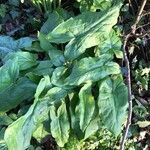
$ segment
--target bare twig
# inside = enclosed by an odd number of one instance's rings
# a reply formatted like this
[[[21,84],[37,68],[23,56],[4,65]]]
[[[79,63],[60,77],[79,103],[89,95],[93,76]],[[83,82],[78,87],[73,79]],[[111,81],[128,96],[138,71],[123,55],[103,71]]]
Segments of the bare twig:
[[[150,25],[150,22],[148,22],[148,23],[138,27],[135,29],[137,30],[141,28],[143,28]]]
[[[142,3],[142,4],[138,12],[135,22],[132,26],[131,29],[132,27],[132,33],[135,34],[136,29],[137,25],[139,22],[142,16],[142,13],[147,1],[148,0],[143,0]]]
[[[147,106],[145,105],[150,105],[150,102],[146,100],[145,99],[140,97],[136,97],[136,98],[142,105]]]
[[[122,140],[120,146],[120,150],[124,150],[124,146],[127,136],[129,128],[131,123],[132,111],[132,100],[131,85],[130,70],[130,66],[126,50],[127,43],[130,36],[130,34],[129,34],[125,37],[123,45],[124,59],[124,60],[126,64],[127,70],[127,77],[128,93],[128,100],[129,108],[127,121],[124,136],[123,134]]]
[[[150,11],[145,13],[141,16],[143,17],[147,15],[150,15]]]
[[[142,38],[146,36],[150,36],[150,32],[144,32],[141,34],[135,34],[136,38]]]
[[[137,25],[139,22],[140,21],[143,10],[147,1],[148,0],[143,0],[142,3],[142,4],[138,12],[135,22],[132,26],[131,28],[131,32],[128,34],[127,35],[124,40],[123,47],[124,59],[127,69],[127,78],[128,94],[128,102],[129,106],[127,122],[126,124],[125,131],[122,138],[120,146],[120,150],[124,150],[124,147],[128,132],[131,122],[132,114],[132,100],[131,85],[130,69],[129,59],[128,58],[126,49],[128,40],[131,35],[134,34],[135,34],[136,29]]]

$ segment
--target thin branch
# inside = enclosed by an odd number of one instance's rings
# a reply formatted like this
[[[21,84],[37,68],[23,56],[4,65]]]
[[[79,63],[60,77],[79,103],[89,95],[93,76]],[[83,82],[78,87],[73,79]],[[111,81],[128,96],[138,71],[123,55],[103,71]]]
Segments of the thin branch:
[[[137,25],[139,22],[140,21],[143,10],[147,1],[148,0],[143,0],[142,3],[142,4],[138,12],[135,22],[132,26],[131,28],[131,32],[128,34],[127,35],[124,40],[123,47],[124,59],[127,69],[127,78],[128,94],[128,102],[129,106],[128,115],[127,121],[124,134],[122,138],[120,146],[120,150],[124,150],[124,147],[126,140],[129,128],[131,124],[132,112],[132,100],[131,85],[130,69],[129,59],[128,58],[126,49],[128,40],[131,35],[134,34],[135,34],[136,29]]]
[[[150,15],[150,11],[145,13],[141,16],[143,17],[147,15]]]
[[[138,27],[135,29],[137,30],[141,28],[143,28],[150,25],[150,22],[148,22],[148,23]]]
[[[132,33],[135,34],[136,29],[137,25],[139,22],[142,16],[142,13],[146,4],[147,0],[143,0],[142,3],[142,4],[138,12],[138,14],[136,18],[135,22],[132,26],[131,29],[132,27]]]
[[[142,105],[146,106],[150,105],[150,102],[146,100],[145,99],[140,97],[136,97],[136,98]]]
[[[124,147],[128,132],[131,122],[132,114],[132,98],[131,87],[131,83],[130,70],[130,66],[129,61],[126,50],[127,43],[130,36],[130,34],[129,34],[125,37],[123,45],[124,59],[127,69],[127,78],[128,94],[128,100],[129,108],[127,121],[124,136],[123,134],[122,140],[120,146],[120,150],[124,150]]]
[[[135,34],[136,38],[142,38],[146,36],[150,36],[150,31],[148,32],[144,32],[141,34]]]

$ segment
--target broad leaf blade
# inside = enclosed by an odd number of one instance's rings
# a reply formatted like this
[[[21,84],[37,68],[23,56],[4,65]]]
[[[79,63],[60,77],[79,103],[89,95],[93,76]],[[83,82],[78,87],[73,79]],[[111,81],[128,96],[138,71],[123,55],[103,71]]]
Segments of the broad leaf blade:
[[[9,116],[8,117],[6,113],[2,114],[0,114],[0,126],[7,126],[11,124],[12,122],[13,124],[13,121]]]
[[[34,130],[33,136],[38,142],[42,142],[42,140],[47,136],[51,134],[46,131],[44,126],[42,122],[35,131]]]
[[[99,58],[91,58],[93,57],[84,58],[77,62],[76,63],[73,68],[71,73],[69,77],[65,79],[66,85],[79,85],[83,83],[85,83],[89,81],[95,82],[100,80],[111,74],[119,74],[120,72],[120,68],[118,64],[110,61],[113,58],[109,55],[103,55]],[[109,61],[111,62],[108,62]]]
[[[55,49],[50,42],[46,39],[46,35],[42,33],[38,32],[38,38],[40,42],[40,46],[44,51],[48,51],[52,49]]]
[[[56,27],[54,30],[47,35],[47,39],[51,42],[58,43],[64,43],[70,41],[67,45],[66,48],[65,53],[65,57],[70,60],[72,60],[76,58],[86,51],[86,49],[91,47],[94,46],[98,45],[101,40],[107,35],[108,35],[113,26],[117,23],[117,19],[119,15],[120,5],[116,5],[109,10],[102,12],[94,12],[96,13],[91,12],[87,12],[80,15],[74,18],[71,18],[65,22]]]
[[[4,65],[0,68],[0,91],[4,90],[6,88],[11,85],[11,84],[15,82],[19,75],[19,67],[17,63],[17,62],[16,58],[15,60],[11,61],[13,60],[10,60]]]
[[[78,93],[74,92],[75,93],[71,93],[68,95],[70,102],[69,112],[71,117],[70,120],[71,128],[73,129],[73,133],[78,137],[81,138],[79,137],[83,137],[83,133],[80,128],[79,122],[80,122],[79,114],[79,110],[80,108],[78,107],[79,101]]]
[[[65,58],[63,52],[59,50],[55,49],[51,49],[48,53],[50,58],[52,62],[55,66],[62,66],[64,64],[65,60]]]
[[[122,43],[121,40],[117,34],[114,30],[112,30],[109,35],[108,38],[107,36],[105,40],[104,38],[104,40],[99,46],[99,51],[100,55],[103,54],[109,53],[113,55],[115,54],[117,58],[123,58],[123,52],[121,50]]]
[[[84,139],[87,139],[88,138],[97,131],[100,127],[100,119],[98,115],[97,117],[96,117],[92,120],[88,126],[85,131],[85,134]]]
[[[50,109],[51,123],[51,131],[52,135],[55,139],[56,140],[58,145],[61,147],[63,147],[65,143],[67,143],[69,136],[70,125],[69,123],[68,116],[66,108],[66,104],[63,102],[59,108],[58,107],[57,114],[55,108],[53,105]]]
[[[18,40],[12,40],[14,39],[8,36],[0,36],[0,57],[1,59],[7,55],[8,53],[13,52],[19,51],[20,49],[30,47],[32,45],[33,39],[29,38],[30,37],[25,37]]]
[[[63,10],[59,11],[61,12],[53,11],[53,12],[49,14],[47,21],[45,22],[41,28],[40,32],[45,33],[43,34],[47,34],[51,31],[57,26],[64,21],[65,17],[61,14],[67,13]]]
[[[8,148],[8,149],[15,150],[22,150],[27,149],[30,144],[31,137],[33,132],[38,126],[38,125],[46,119],[48,115],[48,108],[47,101],[41,101],[43,102],[38,102],[33,104],[28,111],[24,116],[20,118],[8,127],[6,130],[4,138],[7,144]]]
[[[66,90],[66,92],[60,88],[55,87],[51,89],[50,89],[46,95],[46,96],[40,99],[36,98],[33,105],[29,108],[28,112],[23,116],[21,117],[16,121],[8,127],[5,133],[5,138],[4,138],[7,144],[8,148],[8,149],[15,150],[23,150],[28,148],[29,147],[32,134],[37,128],[40,124],[48,118],[48,114],[50,106],[50,105],[56,101],[60,101],[59,102],[68,94]],[[35,96],[38,96],[41,92],[43,88],[40,90],[36,91],[37,95]]]
[[[37,55],[27,52],[17,52],[15,53],[10,53],[3,59],[5,62],[9,60],[9,59],[13,60],[17,58],[18,62],[17,60],[19,67],[20,70],[25,70],[34,66],[37,65],[37,60],[36,62],[37,58]]]
[[[67,78],[68,74],[67,73],[68,69],[64,66],[60,66],[62,67],[58,67],[54,70],[51,80],[52,80],[52,84],[53,84],[58,87],[60,87],[64,89],[70,89],[74,86],[70,86],[66,84],[65,79]]]
[[[7,147],[7,146],[4,140],[5,127],[1,128],[0,129],[0,150],[8,150]]]
[[[23,101],[28,99],[32,99],[34,96],[34,95],[36,88],[36,84],[35,84],[31,81],[28,79],[24,77],[22,78],[21,78],[16,82],[12,84],[4,90],[2,91],[0,91],[0,112],[5,112],[11,109],[16,107],[18,105]]]
[[[44,76],[47,75],[51,76],[54,69],[52,68],[53,66],[52,61],[46,60],[44,61],[40,61],[38,66],[34,69],[33,70],[32,72],[36,75],[40,76]]]
[[[99,114],[103,124],[104,124],[105,127],[116,135],[117,135],[121,132],[121,128],[122,124],[126,117],[127,101],[128,99],[127,88],[123,82],[122,78],[119,76],[117,76],[112,78],[108,77],[108,78],[103,80],[100,85],[99,90],[98,104],[99,106]]]
[[[49,103],[52,104],[56,103],[61,101],[62,98],[66,97],[69,92],[70,92],[68,89],[68,91],[59,87],[54,87],[50,89],[45,96],[44,99],[49,99]]]
[[[93,95],[92,97],[91,88],[91,83],[88,83],[84,85],[81,89],[79,93],[79,100],[80,98],[79,105],[79,112],[80,124],[80,128],[84,133],[84,131],[90,122],[94,113],[95,107],[95,101]]]
[[[116,1],[114,0],[94,0],[93,2],[93,6],[95,9],[106,10],[106,9],[111,7],[113,3],[113,1]]]
[[[102,41],[103,41],[103,38],[107,36],[111,30],[113,26],[117,23],[117,19],[119,15],[119,13],[120,7],[116,6],[117,7],[113,7],[109,10],[102,12],[103,13],[98,15],[102,18],[98,18],[94,23],[94,20],[90,26],[89,26],[88,30],[81,34],[77,36],[76,37],[76,38],[72,40],[67,44],[65,52],[65,57],[70,60],[74,60],[75,59],[85,52],[86,49],[97,45]],[[97,16],[96,16],[95,16],[90,15],[85,17],[89,18],[97,18]]]
[[[50,81],[50,77],[48,76],[43,76],[45,77],[41,79],[37,87],[36,92],[34,96],[37,101],[38,99],[41,95],[45,88],[46,90],[48,86],[48,88],[52,86]]]

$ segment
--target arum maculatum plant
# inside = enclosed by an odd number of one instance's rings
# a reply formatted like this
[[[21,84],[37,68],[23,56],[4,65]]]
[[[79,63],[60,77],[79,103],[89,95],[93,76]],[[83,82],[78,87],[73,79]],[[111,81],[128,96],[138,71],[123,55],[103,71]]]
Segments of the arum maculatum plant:
[[[122,43],[119,37],[119,32],[116,28],[117,21],[122,4],[121,0],[110,1],[108,6],[99,11],[85,11],[79,15],[74,17],[68,18],[54,11],[43,26],[38,34],[38,40],[34,40],[30,38],[22,38],[18,40],[11,39],[13,38],[1,36],[0,49],[0,54],[3,64],[0,69],[0,114],[1,118],[6,119],[0,126],[3,131],[3,141],[0,145],[9,150],[26,150],[30,145],[31,138],[34,138],[40,142],[42,138],[49,134],[54,137],[59,147],[64,147],[70,142],[73,137],[80,143],[89,137],[101,128],[105,128],[110,131],[116,136],[120,134],[124,123],[126,119],[127,99],[127,88],[124,82],[119,64],[113,60],[122,59],[122,53],[121,49]],[[12,120],[11,113],[17,106],[18,111]]]

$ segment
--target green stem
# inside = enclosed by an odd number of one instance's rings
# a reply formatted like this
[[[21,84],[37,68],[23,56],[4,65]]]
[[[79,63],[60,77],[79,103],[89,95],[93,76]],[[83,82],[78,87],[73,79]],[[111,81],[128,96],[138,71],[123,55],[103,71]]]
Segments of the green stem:
[[[52,10],[52,0],[46,0],[47,5],[47,9],[49,10],[50,13]]]
[[[58,7],[61,8],[61,0],[59,0],[59,2]]]
[[[57,1],[55,0],[53,0],[54,10],[57,8]]]
[[[44,7],[45,13],[49,10],[47,10],[46,1],[45,0],[42,1]]]
[[[40,3],[35,0],[36,1],[34,1],[36,6],[40,11],[40,13],[42,13],[42,9]]]
[[[49,8],[51,12],[52,10],[52,0],[49,0]]]

